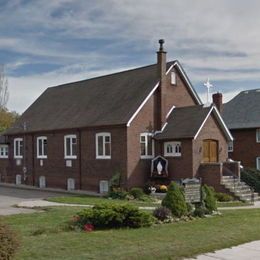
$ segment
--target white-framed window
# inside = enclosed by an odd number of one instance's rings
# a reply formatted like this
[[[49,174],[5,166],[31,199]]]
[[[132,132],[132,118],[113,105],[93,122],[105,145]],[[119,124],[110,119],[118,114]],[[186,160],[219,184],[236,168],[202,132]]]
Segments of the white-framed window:
[[[256,142],[259,143],[260,143],[260,128],[258,129],[256,129]]]
[[[233,152],[234,148],[233,143],[233,141],[229,141],[231,142],[228,142],[228,152]]]
[[[64,137],[64,158],[67,159],[77,159],[76,151],[77,147],[77,139],[76,135],[67,135],[65,136]]]
[[[8,158],[8,145],[0,145],[0,158]]]
[[[15,138],[14,141],[14,158],[19,159],[23,158],[23,138]]]
[[[171,73],[171,83],[172,85],[176,85],[176,74],[173,70]]]
[[[111,159],[111,134],[109,133],[97,133],[96,136],[96,159]]]
[[[37,137],[37,158],[44,159],[48,158],[47,157],[47,137],[45,136],[39,136],[41,137]]]
[[[256,169],[259,170],[260,170],[260,157],[257,157],[256,160]]]
[[[164,156],[178,157],[181,156],[181,142],[164,142]]]
[[[154,142],[152,138],[152,133],[141,133],[140,136],[140,154],[142,159],[154,158]]]

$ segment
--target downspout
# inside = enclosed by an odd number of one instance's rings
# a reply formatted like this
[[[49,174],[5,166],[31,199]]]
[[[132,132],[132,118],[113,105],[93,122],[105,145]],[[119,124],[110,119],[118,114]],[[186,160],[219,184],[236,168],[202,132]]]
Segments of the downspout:
[[[34,134],[32,134],[32,185],[35,186],[35,160],[34,149],[35,151],[34,146],[34,140],[35,142]]]
[[[82,147],[81,144],[81,131],[79,130],[78,129],[79,133],[78,131],[79,135],[79,188],[81,191],[82,187],[82,171],[81,166],[82,168],[81,158],[82,160],[81,155],[82,154],[81,147]]]

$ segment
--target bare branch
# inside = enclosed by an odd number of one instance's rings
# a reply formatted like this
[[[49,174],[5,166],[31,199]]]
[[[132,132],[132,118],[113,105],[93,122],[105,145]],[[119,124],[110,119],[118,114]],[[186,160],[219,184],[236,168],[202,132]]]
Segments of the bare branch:
[[[0,65],[0,109],[5,109],[9,98],[8,81],[7,76],[6,78],[5,72],[4,65]]]

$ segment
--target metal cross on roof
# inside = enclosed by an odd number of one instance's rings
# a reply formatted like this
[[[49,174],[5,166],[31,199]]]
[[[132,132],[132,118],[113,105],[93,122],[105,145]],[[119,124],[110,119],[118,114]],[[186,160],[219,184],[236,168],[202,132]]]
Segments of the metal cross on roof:
[[[207,89],[207,104],[211,103],[209,101],[210,88],[213,88],[213,86],[210,82],[208,77],[206,84],[205,82],[204,85]]]

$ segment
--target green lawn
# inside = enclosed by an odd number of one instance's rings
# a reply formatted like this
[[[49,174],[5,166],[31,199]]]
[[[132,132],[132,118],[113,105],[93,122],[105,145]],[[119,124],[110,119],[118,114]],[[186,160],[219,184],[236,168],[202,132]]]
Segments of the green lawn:
[[[233,201],[229,202],[217,202],[217,206],[220,207],[235,207],[248,206],[252,205],[252,204],[248,202],[236,201]]]
[[[78,196],[77,195],[73,196],[69,196],[55,197],[49,198],[46,200],[53,202],[64,203],[73,204],[88,205],[92,205],[102,203],[110,203],[112,202],[118,204],[127,203],[125,202],[138,206],[148,206],[155,207],[160,205],[160,202],[156,201],[147,201],[129,200],[129,201],[117,199],[110,199],[103,197],[99,197],[83,195]]]
[[[59,260],[76,259],[179,259],[214,250],[232,246],[254,240],[260,240],[260,209],[250,209],[225,211],[222,216],[218,216],[195,220],[190,222],[182,222],[171,224],[158,225],[150,228],[97,231],[90,233],[71,231],[64,231],[65,222],[73,216],[80,208],[75,208],[63,207],[61,208],[51,208],[43,213],[26,214],[3,217],[18,233],[21,240],[21,247],[16,259],[55,259]]]

